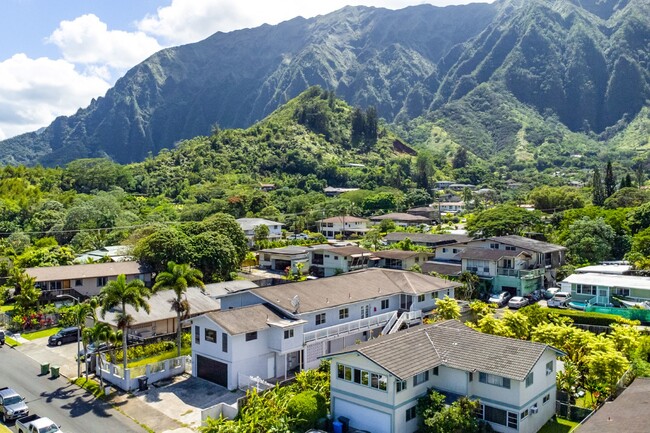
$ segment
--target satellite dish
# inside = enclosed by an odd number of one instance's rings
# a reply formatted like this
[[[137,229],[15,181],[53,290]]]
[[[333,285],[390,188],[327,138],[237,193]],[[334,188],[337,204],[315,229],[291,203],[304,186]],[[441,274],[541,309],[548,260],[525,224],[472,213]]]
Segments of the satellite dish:
[[[292,298],[291,303],[292,307],[293,305],[294,311],[297,311],[300,305],[300,299],[298,295],[296,295]]]

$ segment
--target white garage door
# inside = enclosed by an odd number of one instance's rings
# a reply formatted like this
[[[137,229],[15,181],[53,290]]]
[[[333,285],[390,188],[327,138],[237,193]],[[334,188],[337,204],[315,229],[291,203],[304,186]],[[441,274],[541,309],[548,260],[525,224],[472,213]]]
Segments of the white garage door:
[[[391,433],[391,419],[390,415],[376,410],[357,405],[345,400],[339,398],[335,398],[334,409],[334,413],[337,420],[340,415],[350,419],[350,426],[362,430],[366,430],[372,433]]]

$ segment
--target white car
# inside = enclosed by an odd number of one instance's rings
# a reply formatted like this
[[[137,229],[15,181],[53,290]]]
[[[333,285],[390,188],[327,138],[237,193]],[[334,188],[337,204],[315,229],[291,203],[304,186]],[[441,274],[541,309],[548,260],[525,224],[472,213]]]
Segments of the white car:
[[[571,294],[568,292],[556,292],[554,296],[547,302],[548,307],[553,307],[557,308],[566,307],[569,301],[571,301]]]
[[[520,296],[515,296],[508,301],[508,307],[511,309],[518,309],[522,307],[527,306],[529,303],[528,299]]]
[[[545,299],[550,299],[558,292],[562,290],[558,287],[551,287],[547,289],[546,289],[543,294]]]

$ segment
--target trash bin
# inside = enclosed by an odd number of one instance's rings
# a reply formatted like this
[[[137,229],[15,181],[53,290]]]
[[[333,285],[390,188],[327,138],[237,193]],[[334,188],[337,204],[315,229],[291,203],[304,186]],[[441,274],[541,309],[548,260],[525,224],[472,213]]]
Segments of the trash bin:
[[[342,433],[347,433],[349,432],[349,428],[350,420],[349,418],[343,416],[339,416],[338,419],[338,420],[342,425]]]
[[[40,374],[42,375],[46,375],[49,373],[50,369],[50,364],[48,363],[41,363],[40,366]]]
[[[337,421],[333,421],[332,423],[333,431],[335,433],[343,433],[343,425],[341,422]]]
[[[51,377],[53,379],[58,378],[60,375],[60,366],[52,366],[50,367]]]
[[[139,392],[140,391],[146,391],[148,388],[148,377],[146,376],[140,376],[142,377],[138,377]]]

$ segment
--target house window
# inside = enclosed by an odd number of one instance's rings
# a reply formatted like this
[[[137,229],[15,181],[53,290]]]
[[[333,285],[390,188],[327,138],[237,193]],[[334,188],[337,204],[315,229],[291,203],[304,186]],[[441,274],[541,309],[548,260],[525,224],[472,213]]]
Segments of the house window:
[[[552,360],[546,363],[546,374],[547,376],[553,373],[553,362]]]
[[[455,254],[456,254],[460,251],[458,249],[454,248],[453,250],[452,248],[452,253]]]
[[[379,374],[373,373],[360,369],[351,367],[341,364],[337,364],[337,377],[342,380],[355,383],[364,386],[386,391],[387,387],[387,377]]]
[[[550,399],[550,394],[546,394],[543,398],[543,404],[546,404]]]
[[[412,406],[412,407],[406,410],[406,422],[410,421],[416,418],[417,415],[416,406]]]
[[[77,286],[78,287],[83,285],[83,281],[81,279],[77,279],[76,281],[75,279],[75,286]]]
[[[438,376],[439,374],[439,367],[437,366],[432,369],[432,373],[434,376]]]
[[[621,296],[628,297],[630,296],[630,289],[628,288],[615,287],[617,288],[613,288],[613,294]]]
[[[442,248],[442,252],[445,253],[447,252],[447,248]]]
[[[222,335],[222,351],[225,353],[229,352],[228,351],[228,335],[224,333]]]
[[[194,329],[194,341],[196,344],[200,344],[200,328],[199,326],[195,326]]]
[[[413,385],[416,386],[423,383],[427,382],[429,379],[429,372],[428,370],[426,371],[418,374],[414,376],[413,381]]]
[[[349,309],[347,308],[343,308],[339,310],[339,318],[340,320],[345,319],[349,317]]]
[[[488,384],[505,388],[510,389],[510,379],[495,375],[482,372],[479,372],[479,382]]]
[[[387,378],[386,376],[374,373],[371,373],[371,378],[370,387],[381,390],[385,391],[387,388]]]
[[[269,254],[264,254],[264,261],[269,262],[267,261],[271,261],[271,255]]]
[[[417,298],[417,302],[424,302],[425,300],[425,295],[423,294],[419,294]]]
[[[532,385],[534,380],[534,376],[533,372],[530,372],[526,377],[526,382],[525,380],[526,386],[527,387],[528,387]]]
[[[328,254],[324,255],[325,258],[330,258],[330,255],[326,255]]]
[[[381,309],[384,310],[389,308],[389,299],[383,299],[385,300],[381,300]]]
[[[318,325],[325,324],[326,322],[326,313],[320,313],[315,315],[315,324]]]
[[[99,277],[95,280],[97,280],[97,287],[102,287],[106,286],[108,281],[108,277]]]
[[[207,329],[207,327],[204,331],[204,339],[207,343],[208,342],[216,343],[217,335],[215,330]]]
[[[499,244],[497,243],[491,243],[490,245],[490,249],[494,249],[498,250],[499,248]]]
[[[508,412],[507,419],[507,425],[509,428],[516,429],[518,428],[518,413]]]
[[[473,380],[473,372],[469,372],[469,382],[472,382]]]
[[[505,250],[510,251],[515,251],[516,249],[516,247],[514,246],[510,246],[506,245],[505,248]]]
[[[521,418],[522,420],[527,417],[529,413],[528,409],[525,409],[525,410],[521,412],[520,416],[520,420]]]
[[[245,338],[246,341],[250,341],[258,339],[257,338],[257,331],[253,332],[246,333]]]
[[[406,389],[407,389],[407,381],[396,380],[396,392],[398,392],[398,393]]]
[[[294,337],[294,329],[289,329],[284,331],[284,339],[289,339]]]
[[[589,285],[583,284],[578,284],[576,288],[576,293],[579,294],[590,295],[594,295],[594,297],[597,293],[597,291],[596,286]]]

